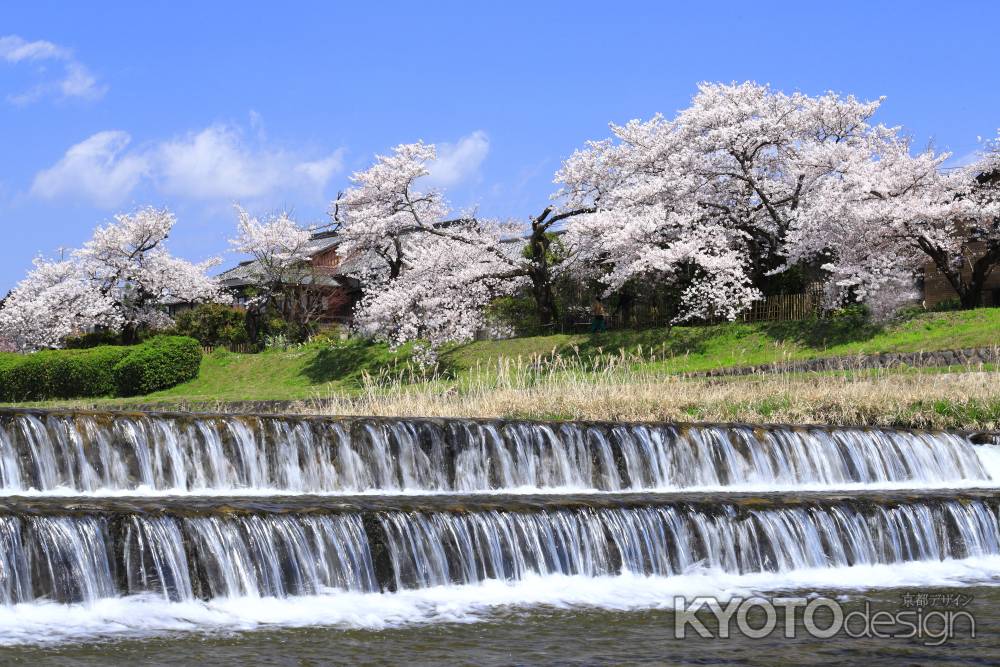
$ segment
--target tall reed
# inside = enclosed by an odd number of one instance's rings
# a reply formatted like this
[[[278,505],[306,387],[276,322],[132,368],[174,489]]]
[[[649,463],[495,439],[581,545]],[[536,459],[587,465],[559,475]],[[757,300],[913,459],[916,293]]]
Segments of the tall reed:
[[[807,373],[778,370],[737,377],[709,378],[673,374],[664,369],[665,354],[656,349],[629,351],[583,357],[577,352],[562,354],[556,352],[525,358],[502,358],[488,365],[481,364],[452,378],[448,374],[412,368],[365,376],[357,393],[321,395],[298,406],[299,410],[332,414],[359,414],[393,416],[450,416],[557,419],[772,422],[902,426],[906,427],[1000,429],[1000,355],[990,363],[940,369],[868,369],[845,362],[843,370],[820,373]]]

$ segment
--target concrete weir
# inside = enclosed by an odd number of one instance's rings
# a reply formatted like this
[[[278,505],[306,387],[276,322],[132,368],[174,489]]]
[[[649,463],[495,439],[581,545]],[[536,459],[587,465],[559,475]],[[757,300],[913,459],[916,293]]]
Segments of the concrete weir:
[[[66,411],[0,409],[0,605],[40,601],[87,602],[119,596],[153,596],[168,601],[381,593],[556,576],[588,577],[777,576],[800,571],[1000,557],[1000,498],[993,445],[975,442],[968,434],[851,428],[709,424],[552,423],[521,421]]]
[[[142,488],[196,492],[253,489],[303,493],[382,491],[472,492],[538,488],[587,489],[606,491],[747,487],[841,486],[852,484],[966,485],[993,479],[982,440],[965,433],[815,426],[580,422],[536,422],[513,420],[388,418],[67,411],[0,409],[0,491],[69,489],[83,492],[124,491]]]
[[[965,488],[959,489],[829,491],[790,491],[763,493],[737,492],[636,492],[614,493],[519,493],[400,495],[315,495],[251,496],[242,495],[182,496],[0,496],[0,515],[43,516],[99,515],[111,517],[125,515],[188,517],[214,516],[375,514],[383,512],[451,513],[455,514],[500,511],[520,513],[644,508],[654,507],[694,508],[706,511],[744,512],[791,508],[824,508],[839,505],[885,507],[948,501],[1000,504],[1000,488]]]

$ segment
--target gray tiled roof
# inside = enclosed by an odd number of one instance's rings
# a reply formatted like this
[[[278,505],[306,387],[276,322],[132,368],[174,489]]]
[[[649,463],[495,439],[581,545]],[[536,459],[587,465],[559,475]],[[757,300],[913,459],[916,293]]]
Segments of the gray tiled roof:
[[[333,286],[340,284],[338,278],[342,278],[351,272],[357,263],[349,259],[342,259],[339,263],[328,271],[319,272],[313,271],[306,265],[289,268],[284,282],[298,284],[319,284]],[[217,277],[225,287],[236,287],[252,283],[255,279],[257,262],[253,260],[248,260],[240,263],[236,266],[220,273]],[[327,233],[315,235],[305,247],[307,253],[312,257],[337,245],[339,241],[334,235]]]
[[[339,241],[336,236],[328,233],[314,235],[305,247],[306,251],[312,256],[337,245]]]

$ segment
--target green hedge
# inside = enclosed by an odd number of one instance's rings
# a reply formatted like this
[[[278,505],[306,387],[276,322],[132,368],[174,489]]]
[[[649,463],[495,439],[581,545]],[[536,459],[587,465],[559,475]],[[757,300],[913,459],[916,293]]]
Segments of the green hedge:
[[[116,363],[114,367],[119,395],[126,396],[145,394],[170,387],[198,377],[202,353],[200,343],[193,338],[177,336],[158,336],[147,341],[133,349],[127,356]]]
[[[132,395],[169,387],[197,376],[201,357],[201,348],[197,341],[183,337],[157,337],[136,346],[102,346],[84,349],[50,350],[27,354],[0,353],[0,402],[15,402],[103,396]]]
[[[128,355],[131,348],[108,346],[87,349],[43,351],[28,355],[6,354],[0,356],[0,401],[29,401],[53,398],[88,397],[116,394],[117,381],[113,369],[116,364]]]

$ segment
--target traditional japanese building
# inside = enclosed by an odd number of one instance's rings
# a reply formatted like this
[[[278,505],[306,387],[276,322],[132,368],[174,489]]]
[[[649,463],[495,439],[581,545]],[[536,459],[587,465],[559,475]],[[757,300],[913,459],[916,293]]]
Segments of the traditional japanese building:
[[[311,259],[288,268],[282,278],[284,290],[282,308],[291,316],[297,309],[316,312],[315,321],[322,323],[344,323],[350,321],[354,306],[361,295],[360,284],[358,280],[348,275],[354,263],[344,259],[337,251],[339,240],[334,232],[322,232],[313,235],[305,250]],[[261,271],[256,260],[247,260],[220,274],[218,278],[222,286],[233,295],[237,305],[245,304],[253,295],[254,286],[258,284]]]

